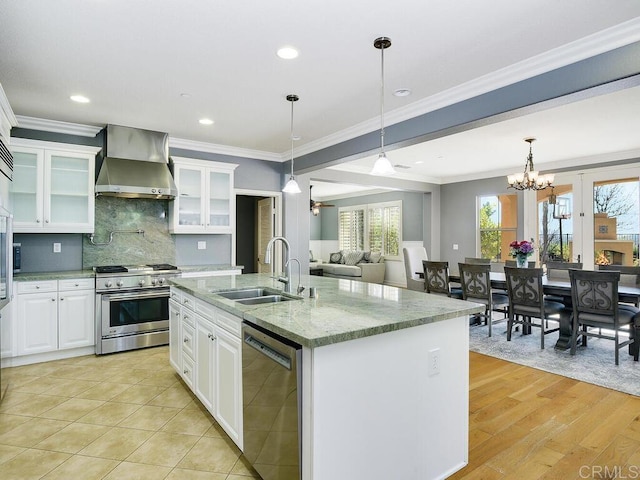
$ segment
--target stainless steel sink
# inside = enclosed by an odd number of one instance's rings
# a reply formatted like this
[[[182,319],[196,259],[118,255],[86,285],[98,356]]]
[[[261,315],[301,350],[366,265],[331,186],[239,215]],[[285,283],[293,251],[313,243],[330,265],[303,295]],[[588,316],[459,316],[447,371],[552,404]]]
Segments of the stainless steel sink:
[[[287,295],[283,295],[281,291],[273,288],[255,287],[223,291],[213,291],[212,293],[244,305],[253,305],[274,303],[293,300],[300,300],[301,298]]]
[[[281,295],[267,295],[265,296],[236,300],[236,302],[246,305],[253,305],[260,304],[275,303],[293,300],[297,300],[294,298]]]
[[[225,298],[233,300],[245,299],[258,297],[262,297],[279,294],[278,290],[258,287],[250,288],[234,290],[216,292],[212,292]]]

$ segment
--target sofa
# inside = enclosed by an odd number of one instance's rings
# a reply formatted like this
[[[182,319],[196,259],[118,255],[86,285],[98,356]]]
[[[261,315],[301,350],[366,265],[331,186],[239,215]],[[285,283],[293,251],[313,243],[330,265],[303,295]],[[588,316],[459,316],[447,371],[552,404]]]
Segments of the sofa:
[[[385,269],[384,258],[379,254],[368,252],[343,250],[330,255],[329,263],[320,263],[313,265],[317,268],[322,268],[323,276],[334,278],[339,278],[380,284],[384,283]]]

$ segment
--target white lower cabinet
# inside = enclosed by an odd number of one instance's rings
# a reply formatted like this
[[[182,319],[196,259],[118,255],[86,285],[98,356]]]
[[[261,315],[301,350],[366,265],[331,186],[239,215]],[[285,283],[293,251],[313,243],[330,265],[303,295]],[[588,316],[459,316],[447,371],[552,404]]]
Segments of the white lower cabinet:
[[[242,366],[240,332],[242,320],[173,287],[171,288],[170,355],[172,365],[206,408],[235,443],[242,449]]]
[[[15,353],[19,356],[36,354],[68,349],[91,346],[95,344],[95,297],[94,282],[92,278],[81,279],[23,282],[16,282],[17,288],[16,302],[17,348]]]

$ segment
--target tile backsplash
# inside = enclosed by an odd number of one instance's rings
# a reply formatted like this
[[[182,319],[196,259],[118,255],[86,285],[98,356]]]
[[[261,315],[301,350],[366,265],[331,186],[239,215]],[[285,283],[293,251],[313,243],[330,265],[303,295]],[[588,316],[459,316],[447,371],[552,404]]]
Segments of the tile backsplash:
[[[176,250],[174,240],[168,230],[168,200],[137,199],[101,196],[96,198],[95,207],[95,232],[92,243],[86,234],[83,239],[83,251],[82,260],[83,268],[90,268],[97,265],[123,265],[161,263],[176,264]],[[145,233],[134,233],[139,230]]]

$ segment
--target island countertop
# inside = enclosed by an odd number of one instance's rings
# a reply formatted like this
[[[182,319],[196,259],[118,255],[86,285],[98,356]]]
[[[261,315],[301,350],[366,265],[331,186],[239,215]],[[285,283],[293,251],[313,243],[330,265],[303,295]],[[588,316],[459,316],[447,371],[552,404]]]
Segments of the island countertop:
[[[306,347],[313,348],[459,317],[483,311],[485,306],[477,304],[390,286],[315,276],[303,275],[300,283],[306,287],[301,295],[302,299],[270,304],[243,305],[219,296],[216,292],[257,286],[281,289],[283,285],[268,274],[248,274],[244,275],[214,276],[195,278],[179,278],[171,279],[172,284],[193,296]],[[317,298],[309,298],[309,287],[316,287]]]

